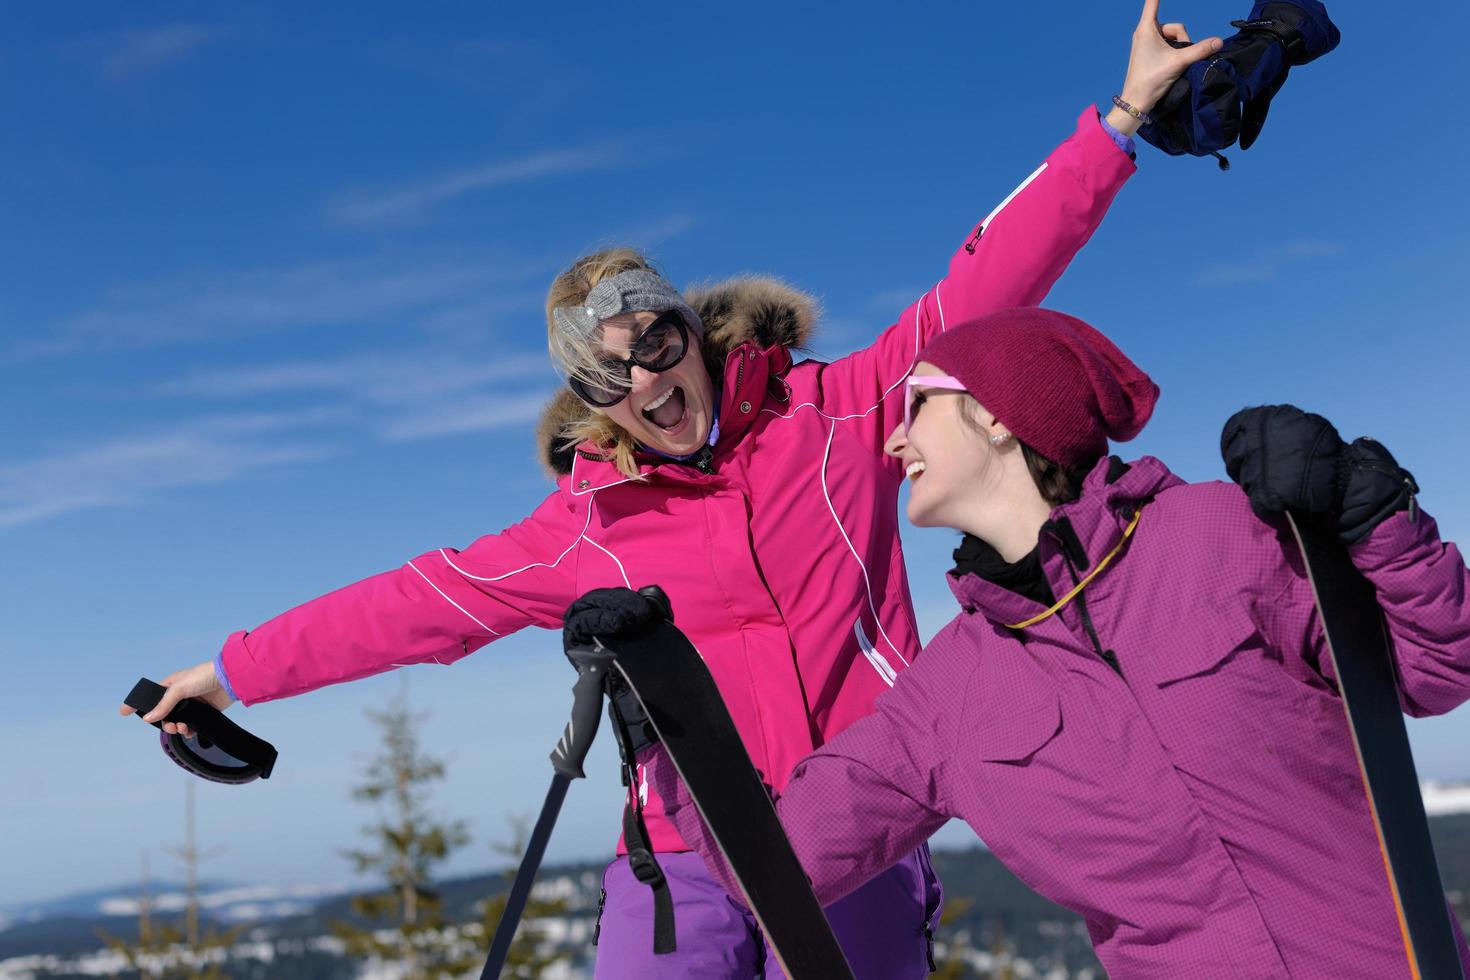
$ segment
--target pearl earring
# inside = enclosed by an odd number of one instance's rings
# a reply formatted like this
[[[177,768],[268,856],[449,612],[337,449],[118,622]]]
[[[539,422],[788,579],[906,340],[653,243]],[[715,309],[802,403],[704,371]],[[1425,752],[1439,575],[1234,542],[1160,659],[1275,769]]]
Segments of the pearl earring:
[[[1011,434],[1007,432],[1002,432],[989,437],[990,444],[997,447],[1001,445],[1007,440],[1011,438]]]

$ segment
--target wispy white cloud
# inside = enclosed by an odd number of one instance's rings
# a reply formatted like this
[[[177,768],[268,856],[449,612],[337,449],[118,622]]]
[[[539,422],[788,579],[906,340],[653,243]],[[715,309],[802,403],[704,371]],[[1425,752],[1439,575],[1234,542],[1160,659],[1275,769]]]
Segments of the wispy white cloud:
[[[654,246],[688,233],[698,227],[698,219],[693,215],[682,211],[642,224],[633,225],[613,236],[616,241],[629,243],[646,247]]]
[[[79,55],[95,62],[105,78],[117,83],[138,82],[183,61],[199,50],[228,36],[229,30],[215,25],[181,22],[140,30],[128,30],[106,38],[94,38],[72,46]]]
[[[256,413],[199,419],[167,430],[107,440],[19,462],[0,465],[0,528],[20,526],[82,510],[133,505],[175,488],[228,482],[257,469],[324,458],[333,452],[331,445],[319,438],[296,439],[282,438],[279,432],[337,418],[337,413],[317,411],[300,414]]]
[[[156,385],[151,393],[164,396],[227,399],[286,394],[329,395],[388,405],[418,402],[450,396],[490,384],[548,380],[552,375],[545,356],[519,352],[493,357],[488,346],[477,354],[406,350],[373,351],[312,360],[293,360],[250,367],[198,370]]]
[[[534,315],[540,298],[527,287],[533,282],[539,286],[551,275],[551,264],[479,255],[454,257],[380,258],[312,262],[292,267],[237,271],[151,283],[120,289],[92,307],[62,318],[42,334],[18,341],[0,351],[0,361],[20,361],[179,344],[201,344],[282,330],[380,324],[411,326],[449,317],[461,323],[467,310],[479,315],[518,309]]]
[[[326,217],[334,223],[354,227],[404,224],[425,220],[435,207],[477,192],[567,174],[603,170],[620,164],[623,153],[614,143],[537,152],[530,155],[439,175],[391,189],[350,191],[328,204]]]
[[[1338,255],[1345,251],[1343,244],[1311,239],[1302,239],[1263,249],[1240,261],[1213,264],[1199,271],[1193,278],[1196,285],[1227,285],[1267,281],[1275,278],[1291,265],[1307,260]]]
[[[280,397],[312,400],[308,407],[206,414],[171,427],[118,436],[19,461],[0,463],[0,530],[94,508],[136,506],[173,490],[237,481],[260,469],[319,461],[360,440],[401,443],[519,427],[533,423],[551,394],[546,357],[521,354],[478,360],[441,352],[386,351],[310,361],[299,360],[236,370],[197,371],[146,389],[153,396],[258,405]]]
[[[317,360],[299,360],[242,369],[199,371],[155,386],[150,393],[159,396],[253,401],[274,396],[324,397],[352,407],[352,415],[375,439],[402,442],[518,426],[535,420],[550,395],[551,370],[544,355],[527,353],[473,357],[447,352],[381,351]]]
[[[536,420],[551,394],[550,389],[508,397],[483,395],[470,398],[449,400],[437,406],[397,417],[382,431],[383,438],[389,441],[411,441],[521,426]]]
[[[885,322],[896,321],[900,313],[919,299],[930,288],[927,284],[918,286],[906,286],[882,290],[870,296],[865,305],[868,311],[886,316]]]

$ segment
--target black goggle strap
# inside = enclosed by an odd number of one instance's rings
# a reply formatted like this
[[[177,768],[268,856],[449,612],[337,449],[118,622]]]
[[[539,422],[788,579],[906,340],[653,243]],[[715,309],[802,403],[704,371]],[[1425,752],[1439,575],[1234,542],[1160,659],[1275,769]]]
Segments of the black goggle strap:
[[[165,736],[165,751],[179,763],[202,776],[223,781],[248,773],[250,777],[269,778],[277,758],[277,750],[268,742],[250,733],[229,719],[220,711],[197,699],[185,698],[163,720],[150,723],[161,730],[164,721],[184,724],[197,734],[202,748],[214,747],[245,764],[244,768],[219,766],[201,758],[189,750],[186,739],[177,735]],[[143,716],[155,708],[164,695],[166,688],[145,678],[137,683],[123,702]]]

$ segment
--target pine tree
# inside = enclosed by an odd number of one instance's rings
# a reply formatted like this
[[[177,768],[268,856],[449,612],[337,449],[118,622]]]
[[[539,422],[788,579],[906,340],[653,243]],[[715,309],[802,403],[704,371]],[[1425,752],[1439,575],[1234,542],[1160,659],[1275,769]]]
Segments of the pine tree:
[[[544,950],[546,934],[535,924],[538,919],[565,914],[567,910],[566,900],[537,898],[534,888],[524,910],[501,977],[535,978],[552,965],[569,957],[566,951]],[[512,843],[496,844],[491,847],[511,862],[506,871],[507,892],[486,900],[482,907],[482,920],[476,933],[477,947],[482,956],[487,953],[508,904],[508,892],[524,853],[530,823],[524,818],[512,818]]]
[[[122,955],[130,967],[139,973],[140,980],[230,980],[224,970],[230,948],[241,933],[239,928],[218,931],[212,924],[201,930],[198,888],[198,864],[207,856],[197,848],[195,832],[195,784],[191,778],[186,784],[184,845],[174,850],[184,864],[186,883],[185,917],[183,923],[154,925],[147,858],[145,852],[139,902],[138,939],[133,943],[99,929],[98,934],[109,947]]]
[[[440,898],[432,888],[432,870],[470,839],[462,821],[435,821],[428,809],[429,785],[445,777],[444,763],[422,751],[417,730],[423,716],[409,711],[405,694],[401,690],[386,711],[367,712],[382,736],[382,751],[370,762],[364,782],[353,790],[354,799],[381,805],[383,818],[363,830],[375,847],[344,852],[359,872],[378,872],[386,878],[387,888],[381,893],[354,898],[353,910],[366,919],[384,921],[386,926],[377,929],[340,922],[333,923],[334,933],[345,942],[347,954],[402,964],[405,980],[459,977],[477,965],[478,950],[473,940],[442,916]]]

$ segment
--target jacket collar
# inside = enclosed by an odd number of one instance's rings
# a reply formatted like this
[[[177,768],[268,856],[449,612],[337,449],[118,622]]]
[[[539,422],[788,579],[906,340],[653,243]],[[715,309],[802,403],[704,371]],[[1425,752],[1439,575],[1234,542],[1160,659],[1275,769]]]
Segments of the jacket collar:
[[[1086,475],[1080,499],[1053,509],[1041,531],[1038,542],[1042,569],[1053,592],[1059,599],[1075,585],[1067,569],[1069,558],[1080,578],[1120,542],[1135,513],[1160,491],[1184,482],[1154,457],[1146,456],[1126,465],[1115,457],[1104,458]],[[957,576],[952,574],[945,576],[958,602],[968,612],[978,612],[996,624],[1019,622],[1044,610],[1042,605],[971,573]]]

